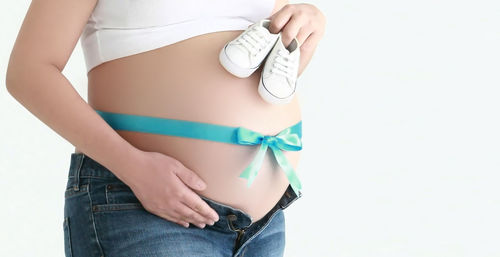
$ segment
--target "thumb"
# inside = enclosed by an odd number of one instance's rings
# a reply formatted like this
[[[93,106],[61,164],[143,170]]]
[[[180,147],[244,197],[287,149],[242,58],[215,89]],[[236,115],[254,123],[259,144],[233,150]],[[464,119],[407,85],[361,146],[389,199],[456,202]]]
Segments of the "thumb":
[[[194,189],[201,190],[205,190],[206,186],[205,182],[193,171],[184,166],[182,166],[182,167],[176,170],[176,174],[185,184]]]

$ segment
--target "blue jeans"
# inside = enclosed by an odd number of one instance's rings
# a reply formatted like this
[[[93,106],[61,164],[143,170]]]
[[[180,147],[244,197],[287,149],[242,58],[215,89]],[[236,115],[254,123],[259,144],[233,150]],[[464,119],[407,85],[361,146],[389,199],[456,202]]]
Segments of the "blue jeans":
[[[283,210],[303,194],[297,196],[289,185],[282,197],[276,204],[263,218],[252,224],[248,214],[240,210],[201,196],[204,201],[218,213],[219,219],[213,226],[207,225],[202,229],[192,224],[187,228],[148,212],[141,204],[129,187],[119,179],[109,170],[83,153],[72,153],[65,195],[63,228],[64,232],[65,257],[205,257],[266,257],[283,256],[285,244],[285,219]]]

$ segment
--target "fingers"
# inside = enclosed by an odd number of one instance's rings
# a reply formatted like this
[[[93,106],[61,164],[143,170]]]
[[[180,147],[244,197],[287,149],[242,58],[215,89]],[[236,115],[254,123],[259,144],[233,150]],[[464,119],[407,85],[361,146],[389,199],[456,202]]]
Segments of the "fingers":
[[[146,210],[151,213],[167,220],[185,227],[189,227],[189,223],[193,223],[202,229],[206,224],[211,224],[220,219],[218,215],[193,189],[202,190],[206,188],[206,183],[194,172],[186,167],[179,161],[169,156],[155,152],[144,152],[149,159],[145,168],[150,173],[143,176],[144,180],[139,180],[131,188],[138,199]]]
[[[311,34],[310,34],[308,38],[301,44],[300,49],[301,52],[313,52],[317,46],[318,43],[321,37],[322,36],[318,33],[314,32]]]
[[[174,171],[175,174],[188,186],[194,189],[199,190],[203,190],[206,188],[206,184],[204,182],[196,173],[189,169],[179,162],[177,167]]]
[[[170,214],[162,212],[155,214],[158,216],[169,221],[176,223],[184,227],[188,228],[190,222],[200,228],[204,228],[206,224],[214,225],[214,222],[205,218],[198,213],[197,213],[187,206],[181,203],[179,203],[172,211]]]
[[[299,42],[299,46],[303,46],[302,45],[308,38],[309,37],[313,34],[313,30],[309,29],[305,27],[301,27],[299,32],[298,33],[295,37],[296,37],[298,42]]]
[[[181,216],[180,215],[176,216],[175,217],[164,213],[156,213],[154,214],[164,219],[178,224],[184,227],[189,227],[189,223],[183,220]]]
[[[273,14],[270,18],[269,30],[270,32],[275,34],[281,31],[283,27],[287,24],[291,17],[293,13],[291,10],[292,8],[293,10],[293,6],[288,4],[289,5],[286,5],[277,12]]]
[[[297,15],[293,15],[283,29],[282,27],[281,36],[282,40],[285,47],[286,47],[290,44],[294,37],[296,37],[303,26],[304,20],[301,16]]]
[[[187,210],[181,206],[179,206],[183,211],[184,215],[188,215],[191,220],[197,220],[197,222],[202,222],[211,223],[217,221],[219,217],[217,213],[204,201],[194,192],[188,188],[182,192],[182,196],[180,199],[181,203],[193,210],[191,211]],[[176,169],[176,174],[186,185],[196,189],[201,188],[196,185],[203,185],[203,189],[207,186],[202,180],[196,173],[188,169],[182,165],[182,167]]]
[[[189,222],[197,225],[198,227],[202,228],[207,224],[212,225],[216,222],[212,219],[209,219],[203,216],[199,213],[195,211],[191,208],[183,203],[181,203],[176,207],[176,212],[180,215],[179,218],[187,222]]]
[[[189,189],[186,189],[185,192],[182,192],[181,202],[182,202],[195,211],[206,217],[207,219],[215,221],[218,220],[218,214],[204,201],[194,192]],[[206,185],[200,177],[194,172],[181,165],[175,172],[180,179],[187,185],[197,190],[201,184],[205,189]]]
[[[181,202],[190,208],[194,211],[200,214],[206,218],[206,219],[216,222],[219,218],[217,212],[210,207],[206,202],[202,200],[200,196],[199,196],[195,193],[191,191],[187,191],[189,192],[186,192],[185,197],[181,198]]]
[[[314,6],[310,4],[287,4],[278,11],[269,17],[270,21],[269,29],[272,33],[276,33],[280,32],[282,41],[287,48],[295,37],[301,46],[303,44],[308,40],[305,49],[310,50],[315,48],[315,44],[320,39],[324,29],[324,25],[326,21],[326,17]]]

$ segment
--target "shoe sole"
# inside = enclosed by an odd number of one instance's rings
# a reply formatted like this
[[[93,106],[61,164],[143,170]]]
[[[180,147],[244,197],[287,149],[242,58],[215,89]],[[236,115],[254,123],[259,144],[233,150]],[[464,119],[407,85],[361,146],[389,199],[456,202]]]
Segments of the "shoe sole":
[[[273,104],[285,104],[290,103],[296,91],[296,86],[293,92],[287,97],[283,98],[278,97],[274,95],[266,89],[265,85],[263,83],[263,79],[261,75],[261,78],[259,82],[258,91],[259,95],[267,102]]]
[[[229,43],[226,43],[219,53],[219,60],[222,66],[230,73],[237,77],[242,78],[246,78],[248,77],[259,68],[262,63],[262,62],[257,65],[256,67],[252,68],[244,68],[237,65],[230,60],[225,51],[226,48]]]

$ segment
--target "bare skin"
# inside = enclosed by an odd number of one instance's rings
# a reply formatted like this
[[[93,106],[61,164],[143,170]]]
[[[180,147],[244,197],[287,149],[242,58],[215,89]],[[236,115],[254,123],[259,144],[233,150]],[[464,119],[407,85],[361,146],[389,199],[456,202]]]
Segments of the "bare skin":
[[[290,104],[280,106],[268,104],[261,99],[257,92],[261,69],[245,79],[236,78],[225,70],[218,62],[218,52],[226,42],[237,36],[242,31],[227,31],[205,34],[155,50],[119,59],[100,65],[89,72],[88,99],[89,105],[96,109],[106,111],[196,121],[231,126],[242,126],[269,135],[274,135],[283,129],[301,120],[300,105],[296,96]],[[203,140],[129,131],[116,131],[126,140],[139,149],[163,153],[181,161],[184,165],[197,173],[207,183],[207,189],[197,192],[206,197],[243,210],[255,221],[263,217],[276,203],[283,194],[289,182],[269,151],[258,175],[250,187],[246,187],[246,180],[238,176],[252,160],[259,147],[228,144]],[[295,168],[301,152],[284,152]]]
[[[191,221],[203,228],[203,222],[214,223],[201,217],[217,220],[216,214],[195,193],[248,212],[254,223],[262,218],[279,199],[288,185],[288,181],[269,150],[257,177],[250,188],[245,187],[247,180],[237,177],[255,156],[259,146],[244,146],[194,139],[125,131],[115,131],[99,117],[95,110],[189,120],[231,126],[243,126],[267,135],[273,135],[301,120],[298,94],[288,105],[272,105],[263,101],[257,92],[261,69],[248,78],[242,79],[233,76],[220,67],[217,54],[225,43],[244,31],[222,31],[204,34],[156,49],[109,61],[94,68],[88,74],[88,104],[80,97],[69,82],[61,73],[96,2],[68,2],[60,0],[33,0],[15,43],[9,62],[6,82],[9,93],[48,126],[76,146],[75,152],[82,152],[107,167],[130,186],[151,212],[185,226]],[[286,46],[299,28],[303,28],[297,36],[299,43],[312,32],[311,36],[301,47],[299,75],[310,60],[322,32],[322,16],[316,8],[309,4],[286,5],[286,0],[277,0],[273,11],[276,23],[270,27],[274,34],[292,17],[282,35]],[[296,171],[300,152],[283,152]],[[202,180],[206,186],[198,187]],[[47,26],[55,29],[46,30]]]

